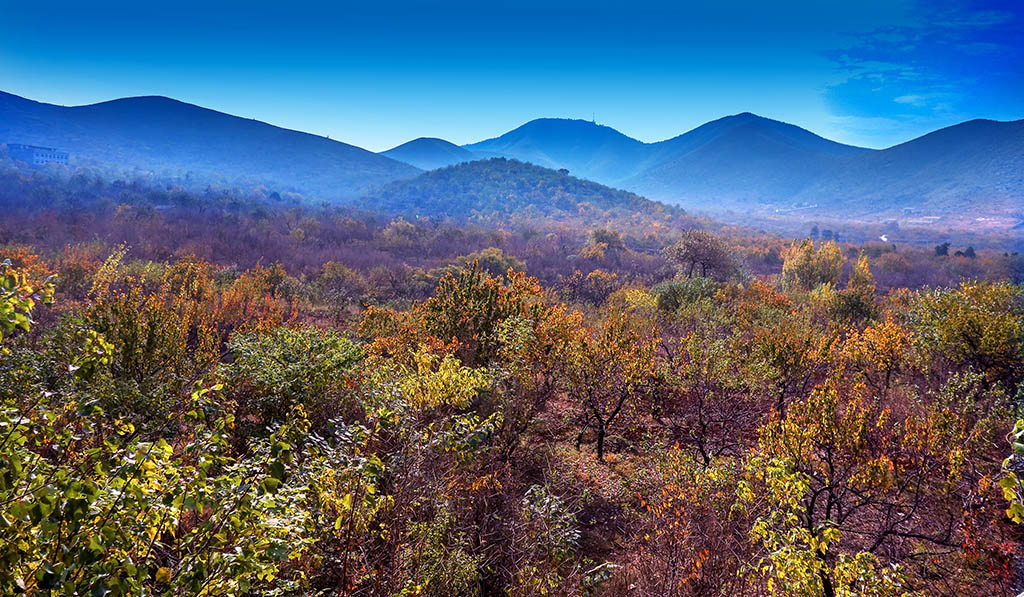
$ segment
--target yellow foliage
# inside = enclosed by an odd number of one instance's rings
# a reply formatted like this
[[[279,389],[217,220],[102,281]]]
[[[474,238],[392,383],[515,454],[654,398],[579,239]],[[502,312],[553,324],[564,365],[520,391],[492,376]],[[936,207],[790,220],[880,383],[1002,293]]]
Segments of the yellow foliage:
[[[791,245],[782,251],[783,262],[782,279],[783,287],[789,290],[799,290],[808,291],[822,284],[831,283],[834,287],[839,281],[845,260],[839,247],[833,242],[825,242],[816,247],[811,239],[806,239],[800,243]]]
[[[403,394],[409,405],[416,409],[431,409],[442,405],[465,409],[478,392],[489,385],[490,379],[486,371],[465,367],[455,358],[449,355],[441,356],[423,350],[415,355],[416,371],[405,371],[400,384]]]

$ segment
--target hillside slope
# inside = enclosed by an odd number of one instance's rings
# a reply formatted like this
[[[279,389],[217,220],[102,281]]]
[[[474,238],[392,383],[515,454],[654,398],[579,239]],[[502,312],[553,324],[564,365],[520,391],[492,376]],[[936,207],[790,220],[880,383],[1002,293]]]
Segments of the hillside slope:
[[[976,212],[980,214],[1009,213],[1024,213],[1024,120],[1001,122],[986,120],[973,120],[933,132],[899,145],[867,155],[835,160],[830,169],[803,190],[796,200],[812,200],[822,197],[834,197],[836,207],[850,213],[869,214],[886,209],[905,209],[938,213]]]
[[[136,97],[77,107],[63,107],[36,102],[0,91],[0,142],[53,146],[70,152],[73,160],[80,162],[92,160],[128,169],[135,168],[180,176],[222,178],[229,182],[263,182],[316,197],[335,200],[356,196],[370,187],[418,174],[417,168],[348,144],[218,112],[164,97]]]

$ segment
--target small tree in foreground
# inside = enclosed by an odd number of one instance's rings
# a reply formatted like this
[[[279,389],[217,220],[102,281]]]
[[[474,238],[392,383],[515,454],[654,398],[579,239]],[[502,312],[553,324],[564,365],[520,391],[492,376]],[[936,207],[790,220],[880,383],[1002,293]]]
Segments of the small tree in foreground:
[[[664,249],[663,254],[668,261],[676,267],[680,275],[687,277],[699,276],[725,280],[737,272],[738,268],[732,249],[721,237],[703,230],[689,230],[684,232],[676,243]]]
[[[595,434],[597,460],[604,461],[605,441],[610,427],[620,414],[646,391],[653,380],[653,358],[655,343],[653,336],[634,318],[623,311],[611,311],[593,335],[583,339],[576,350],[571,352],[564,364],[569,394],[582,408],[582,424],[577,440],[577,448],[581,445],[586,432],[592,428]]]

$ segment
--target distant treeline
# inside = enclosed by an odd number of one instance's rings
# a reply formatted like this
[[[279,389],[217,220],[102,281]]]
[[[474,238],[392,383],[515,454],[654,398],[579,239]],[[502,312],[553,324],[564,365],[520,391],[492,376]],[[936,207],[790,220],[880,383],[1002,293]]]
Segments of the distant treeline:
[[[193,191],[166,182],[107,180],[91,171],[0,169],[0,244],[30,245],[52,257],[72,244],[89,243],[106,251],[121,244],[130,245],[133,258],[160,261],[190,255],[223,265],[245,268],[279,262],[291,275],[312,278],[320,274],[324,263],[335,262],[367,275],[371,272],[399,288],[419,279],[423,294],[433,289],[423,274],[456,263],[460,258],[491,248],[523,263],[526,271],[549,286],[565,286],[574,275],[588,276],[596,270],[615,275],[614,286],[656,283],[672,275],[660,252],[688,229],[709,229],[726,238],[743,271],[755,276],[780,273],[785,238],[697,218],[632,195],[514,161],[493,160],[424,174],[422,182],[394,186],[389,192],[397,201],[387,205],[381,197],[364,203],[364,207],[391,205],[391,215],[325,203],[313,204],[299,197],[258,188],[248,190],[217,188]],[[940,256],[932,246],[911,247],[875,242],[862,245],[841,245],[850,264],[861,250],[867,252],[880,289],[951,284],[962,278],[1022,279],[1021,256],[979,248],[968,256],[964,247],[954,246]],[[410,214],[414,192],[424,195],[424,213]],[[441,210],[441,198],[449,184],[453,189],[447,213]],[[523,195],[510,190],[527,184],[531,180]],[[497,201],[499,191],[509,195],[505,202]],[[411,294],[409,288],[395,294]]]

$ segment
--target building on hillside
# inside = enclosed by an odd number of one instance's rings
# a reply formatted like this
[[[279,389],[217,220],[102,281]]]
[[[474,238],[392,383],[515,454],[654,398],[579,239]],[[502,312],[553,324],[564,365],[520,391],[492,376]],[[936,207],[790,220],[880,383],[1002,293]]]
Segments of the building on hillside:
[[[41,165],[49,163],[55,163],[67,165],[69,156],[68,152],[58,150],[53,148],[22,144],[9,144],[7,147],[9,156],[16,161],[22,161],[34,165]]]

